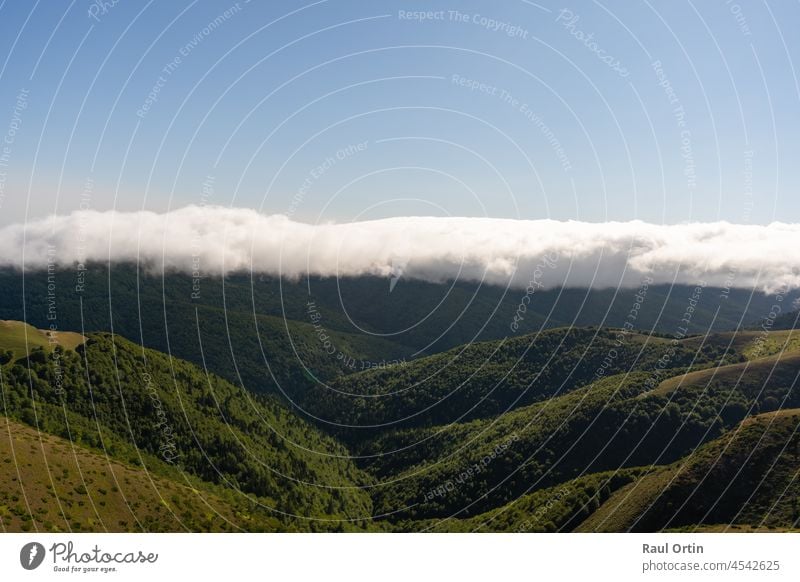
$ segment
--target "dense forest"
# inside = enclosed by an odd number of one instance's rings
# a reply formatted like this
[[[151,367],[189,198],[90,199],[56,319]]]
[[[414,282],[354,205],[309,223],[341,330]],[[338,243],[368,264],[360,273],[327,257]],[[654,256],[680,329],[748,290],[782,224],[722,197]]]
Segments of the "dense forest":
[[[371,517],[371,501],[361,487],[370,483],[370,478],[354,466],[343,447],[314,427],[295,417],[268,397],[249,394],[212,374],[206,374],[192,365],[104,333],[89,334],[85,342],[74,350],[34,348],[25,358],[12,358],[2,369],[3,415],[79,445],[172,479],[194,478],[250,499],[253,506],[292,526],[331,523],[347,518],[357,521]]]
[[[295,281],[244,273],[202,278],[196,289],[193,277],[175,272],[154,272],[146,267],[121,263],[110,266],[90,265],[85,272],[59,268],[49,275],[46,271],[22,272],[0,268],[0,319],[22,320],[44,329],[51,324],[48,299],[52,282],[58,329],[77,332],[113,331],[133,341],[211,369],[228,380],[254,391],[298,398],[308,389],[343,375],[408,361],[481,341],[520,337],[549,328],[598,326],[620,328],[633,323],[638,330],[672,336],[685,326],[687,334],[740,329],[758,324],[770,310],[775,298],[760,292],[706,288],[695,301],[691,286],[649,286],[643,300],[637,299],[638,290],[551,289],[526,298],[525,291],[468,283],[436,284],[404,279],[389,293],[388,280],[377,278],[312,278]],[[694,301],[691,318],[683,323],[690,300]],[[800,296],[793,291],[785,296],[787,303]],[[635,320],[628,319],[635,307]]]
[[[389,307],[381,281],[275,281],[240,275],[203,281],[201,297],[192,299],[190,282],[176,273],[157,277],[124,265],[114,272],[93,267],[80,293],[66,270],[58,272],[57,317],[50,321],[40,274],[25,275],[27,304],[17,305],[7,298],[20,296],[20,274],[1,273],[0,332],[0,372],[3,472],[0,494],[0,523],[6,531],[630,531],[798,528],[798,454],[800,332],[795,331],[796,313],[764,321],[773,298],[757,297],[745,308],[736,298],[720,310],[710,290],[691,315],[700,327],[713,309],[721,326],[702,334],[664,324],[686,306],[682,288],[652,289],[634,326],[625,320],[621,305],[598,291],[583,295],[594,313],[605,300],[608,313],[598,321],[582,320],[578,290],[565,290],[536,307],[577,312],[581,326],[537,310],[513,333],[507,327],[516,307],[500,290],[458,287],[438,309],[440,287],[412,281],[396,288]],[[432,310],[425,323],[406,333],[383,333],[420,315],[420,309]],[[648,328],[652,310],[667,312],[657,329]]]

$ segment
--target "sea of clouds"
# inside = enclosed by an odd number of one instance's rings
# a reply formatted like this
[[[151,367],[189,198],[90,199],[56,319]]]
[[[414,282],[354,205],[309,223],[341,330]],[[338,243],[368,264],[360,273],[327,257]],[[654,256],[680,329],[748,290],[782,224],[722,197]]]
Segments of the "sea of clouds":
[[[595,223],[571,221],[478,218],[400,217],[361,222],[305,224],[281,215],[266,215],[250,209],[190,206],[163,213],[83,211],[0,227],[0,267],[40,269],[54,263],[60,267],[97,262],[137,262],[151,269],[168,269],[213,276],[240,270],[295,278],[307,275],[407,277],[436,282],[458,279],[525,288],[534,278],[540,287],[568,286],[601,288],[638,286],[645,276],[657,283],[704,284],[722,287],[751,288],[769,292],[800,287],[800,224],[738,225],[724,222],[659,225],[639,221]]]

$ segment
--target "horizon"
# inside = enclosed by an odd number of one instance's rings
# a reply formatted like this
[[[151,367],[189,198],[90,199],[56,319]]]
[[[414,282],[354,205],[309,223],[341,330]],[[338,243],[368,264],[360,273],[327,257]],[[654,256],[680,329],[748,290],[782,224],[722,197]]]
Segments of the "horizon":
[[[656,225],[640,221],[591,223],[570,221],[450,217],[396,217],[344,223],[328,222],[313,224],[299,222],[285,215],[264,215],[253,210],[207,206],[189,206],[169,212],[77,211],[70,215],[0,227],[0,266],[43,268],[55,263],[62,266],[95,262],[142,262],[151,266],[205,275],[247,270],[252,272],[296,278],[309,275],[336,276],[401,276],[433,282],[462,280],[525,288],[535,273],[545,271],[542,287],[636,287],[645,276],[658,283],[678,283],[758,289],[764,292],[800,289],[800,247],[794,243],[800,236],[800,224],[740,225],[723,222]]]

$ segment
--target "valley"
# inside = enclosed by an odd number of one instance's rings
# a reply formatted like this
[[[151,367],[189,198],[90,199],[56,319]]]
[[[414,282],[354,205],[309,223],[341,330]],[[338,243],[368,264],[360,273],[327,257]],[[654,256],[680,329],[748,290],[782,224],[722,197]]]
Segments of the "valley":
[[[691,531],[791,530],[798,528],[797,429],[800,424],[800,336],[795,329],[758,329],[758,304],[724,316],[708,333],[670,335],[668,317],[654,329],[614,327],[613,302],[606,317],[581,325],[531,312],[531,330],[504,334],[499,323],[503,301],[489,309],[483,302],[497,300],[496,290],[459,289],[425,319],[419,315],[427,299],[409,301],[432,285],[410,282],[408,299],[397,286],[397,305],[387,314],[374,280],[341,284],[350,297],[373,294],[377,301],[353,300],[347,311],[329,295],[331,281],[313,281],[313,299],[304,298],[294,282],[249,281],[243,276],[203,282],[202,300],[191,301],[185,277],[170,274],[159,280],[127,268],[110,280],[99,267],[89,272],[81,294],[70,288],[58,296],[57,327],[38,329],[46,320],[34,292],[24,307],[29,323],[16,320],[23,308],[5,299],[0,307],[0,371],[3,467],[0,522],[6,531]],[[411,331],[385,334],[390,321],[400,329],[404,314],[425,320]],[[15,279],[5,271],[0,283],[13,298]],[[657,310],[669,309],[670,302],[654,292]],[[456,322],[440,331],[438,317]],[[36,277],[26,278],[28,289],[36,289]],[[606,300],[595,291],[591,302]],[[641,323],[650,317],[642,306]]]

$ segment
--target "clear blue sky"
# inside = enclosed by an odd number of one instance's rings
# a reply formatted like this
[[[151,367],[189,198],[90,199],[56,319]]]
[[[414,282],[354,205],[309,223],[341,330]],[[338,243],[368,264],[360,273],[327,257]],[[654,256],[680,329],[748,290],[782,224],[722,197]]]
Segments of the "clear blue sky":
[[[800,97],[794,63],[800,55],[798,2],[608,2],[534,3],[525,1],[381,2],[338,0],[315,2],[118,2],[5,0],[0,6],[0,224],[81,207],[161,210],[202,202],[255,208],[304,220],[351,220],[396,215],[445,215],[572,219],[596,221],[639,219],[660,223],[723,220],[754,223],[798,220]],[[430,12],[422,22],[413,11]],[[92,197],[82,196],[89,180]]]

